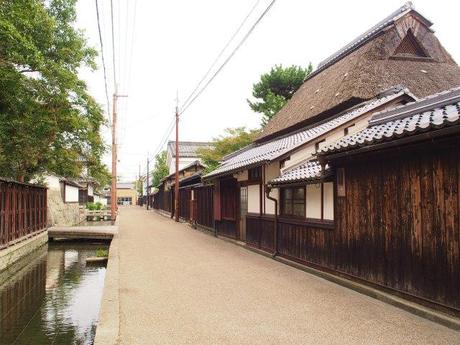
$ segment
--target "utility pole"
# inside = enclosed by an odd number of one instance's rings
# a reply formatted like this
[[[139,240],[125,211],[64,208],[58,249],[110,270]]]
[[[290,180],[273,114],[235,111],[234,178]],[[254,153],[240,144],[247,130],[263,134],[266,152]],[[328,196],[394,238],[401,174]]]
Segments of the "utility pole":
[[[150,203],[149,196],[149,160],[147,157],[147,166],[146,183],[146,190],[147,206],[147,210],[149,210],[149,201]]]
[[[178,101],[178,97],[177,95],[176,112],[176,128],[175,149],[175,154],[176,158],[175,163],[175,221],[179,223],[179,196],[180,198],[179,191],[179,132],[178,134],[179,128],[179,112]]]
[[[112,133],[112,170],[111,193],[111,218],[113,221],[116,220],[118,204],[117,206],[117,187],[116,189],[117,181],[117,141],[116,137],[117,115],[117,101],[119,97],[127,97],[127,95],[117,95],[117,88],[115,88],[115,92],[113,96]]]

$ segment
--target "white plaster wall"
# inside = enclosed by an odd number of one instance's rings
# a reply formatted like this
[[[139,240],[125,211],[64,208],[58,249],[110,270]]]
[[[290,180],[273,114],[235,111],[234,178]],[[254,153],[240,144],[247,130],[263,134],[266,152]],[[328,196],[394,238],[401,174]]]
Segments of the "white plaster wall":
[[[307,159],[311,157],[313,153],[315,153],[315,143],[311,143],[299,149],[291,154],[289,160],[285,162],[285,166],[282,170],[284,171],[294,165],[306,160]]]
[[[248,188],[248,212],[253,213],[259,213],[260,211],[260,185],[249,185]]]
[[[265,214],[275,214],[275,210],[274,203],[273,201],[267,198],[266,197],[265,206]],[[278,200],[278,211],[279,209],[279,189],[272,189],[270,192],[270,196]]]
[[[276,161],[271,163],[267,165],[265,165],[265,179],[266,183],[279,176],[280,175],[279,162],[280,161]],[[274,203],[273,201],[267,198],[265,191],[264,190],[265,206],[265,214],[275,214],[275,210]],[[278,189],[274,189],[270,192],[270,196],[275,198],[279,201],[279,191]]]
[[[98,202],[105,206],[107,205],[107,199],[108,198],[97,195],[94,195],[94,201],[95,203]]]
[[[60,180],[58,177],[51,175],[49,175],[45,177],[45,182],[48,188],[54,190],[59,190],[60,192]]]
[[[189,158],[180,158],[179,161],[179,170],[183,169],[183,168],[199,159],[197,158],[199,157],[191,157]],[[175,158],[172,158],[169,164],[169,173],[171,174],[175,172]]]
[[[306,194],[306,217],[309,218],[321,219],[321,184],[313,184],[307,185]]]
[[[68,185],[65,185],[65,202],[78,202],[79,200],[79,189],[76,187]]]
[[[234,174],[234,178],[236,178],[238,182],[247,181],[248,179],[248,170],[244,170],[244,171],[239,172],[236,174]]]
[[[334,201],[333,184],[332,182],[331,182],[324,183],[323,188],[324,212],[323,216],[325,218],[323,219],[333,220],[334,218]]]

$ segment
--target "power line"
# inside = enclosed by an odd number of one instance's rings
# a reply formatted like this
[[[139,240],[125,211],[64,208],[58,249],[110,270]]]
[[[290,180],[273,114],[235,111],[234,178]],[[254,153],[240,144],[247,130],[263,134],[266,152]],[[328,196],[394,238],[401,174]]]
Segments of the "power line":
[[[244,43],[254,30],[255,28],[272,7],[277,0],[272,0],[265,10],[263,12],[249,30],[240,42],[217,70],[212,76],[198,93],[192,98],[188,104],[183,104],[180,114],[183,114],[187,109],[202,93],[209,85],[221,71],[235,54]]]
[[[196,92],[196,90],[209,73],[213,66],[223,53],[222,50],[216,59],[211,66],[211,67],[205,75],[200,81],[195,89],[187,99],[190,100],[189,103],[185,102],[184,103],[179,114],[182,115],[190,105],[194,102],[216,77],[235,54],[244,43],[254,30],[259,23],[272,7],[277,0],[272,0],[263,12],[238,44],[231,53],[198,93],[192,98],[191,96]],[[165,133],[155,151],[154,157],[158,154],[171,133],[174,127],[175,121],[175,117],[172,117],[171,122],[167,128]],[[223,50],[225,50],[244,24],[255,8],[259,2],[258,0],[238,28],[230,40],[226,45]]]
[[[222,49],[214,60],[209,68],[202,78],[198,83],[195,88],[186,100],[184,102],[184,106],[190,100],[201,85],[203,81],[207,78],[211,71],[214,67],[223,54],[239,32],[260,2],[260,0],[257,0],[249,12],[245,17],[241,23]]]
[[[114,27],[114,19],[113,4],[113,0],[110,1],[111,11],[111,23],[112,43],[112,50],[113,70],[113,74],[115,89],[116,90],[117,83],[116,72],[116,67],[115,54],[116,56],[115,47]]]
[[[97,22],[98,28],[99,38],[101,49],[101,56],[103,68],[104,79],[107,108],[107,114],[110,126],[112,125],[111,121],[110,112],[110,105],[108,91],[107,77],[105,60],[104,56],[104,52],[102,35],[101,31],[100,20],[98,4],[98,0],[95,1],[96,8]]]

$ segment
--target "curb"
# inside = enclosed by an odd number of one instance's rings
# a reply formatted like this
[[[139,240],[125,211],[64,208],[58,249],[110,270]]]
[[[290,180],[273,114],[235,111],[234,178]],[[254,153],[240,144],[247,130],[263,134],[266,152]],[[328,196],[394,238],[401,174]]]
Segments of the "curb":
[[[119,340],[120,312],[119,289],[119,262],[118,239],[118,231],[113,237],[109,249],[109,254],[105,278],[101,305],[94,343],[96,345],[114,345],[118,344]],[[114,225],[118,225],[120,215],[118,215]]]

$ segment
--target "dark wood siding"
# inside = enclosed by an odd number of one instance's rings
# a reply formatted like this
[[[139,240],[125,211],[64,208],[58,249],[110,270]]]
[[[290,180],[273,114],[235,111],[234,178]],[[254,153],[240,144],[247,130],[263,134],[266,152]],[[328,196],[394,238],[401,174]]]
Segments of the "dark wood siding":
[[[187,221],[190,220],[190,209],[191,193],[191,189],[189,188],[180,189],[179,210],[179,213],[180,217]]]
[[[214,203],[213,198],[213,186],[208,185],[200,187],[194,189],[194,197],[196,201],[196,220],[197,224],[210,228],[214,228],[214,217],[213,219],[214,212],[213,207]]]
[[[230,179],[220,180],[220,196],[221,200],[220,204],[221,208],[221,220],[215,222],[215,224],[218,234],[221,235],[232,238],[237,238],[238,226],[237,228],[238,216],[239,192],[239,188],[236,179],[232,178]]]
[[[433,302],[439,306],[445,306],[456,312],[460,312],[460,227],[459,223],[460,195],[460,151],[457,144],[440,146],[425,146],[359,157],[335,163],[336,168],[344,168],[345,186],[345,197],[335,197],[335,227],[325,226],[280,218],[278,229],[278,250],[282,256],[400,292],[408,296],[415,296],[419,302]],[[270,228],[268,218],[248,217],[247,226],[248,243],[263,249],[260,233]]]
[[[247,228],[246,237],[246,242],[250,245],[257,248],[265,250],[269,252],[274,252],[274,225],[273,216],[255,214],[248,213],[246,216],[246,224]]]

